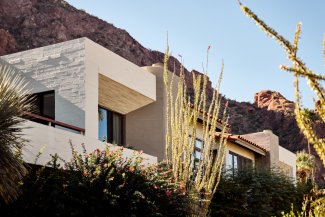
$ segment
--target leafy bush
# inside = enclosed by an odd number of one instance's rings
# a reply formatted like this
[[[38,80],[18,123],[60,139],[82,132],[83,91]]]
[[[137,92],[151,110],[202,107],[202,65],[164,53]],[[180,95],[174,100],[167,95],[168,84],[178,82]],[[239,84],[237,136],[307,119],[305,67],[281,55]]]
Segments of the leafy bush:
[[[184,191],[177,185],[172,183],[171,176],[171,172],[161,165],[157,165],[148,167],[143,166],[140,154],[128,159],[121,158],[122,147],[120,151],[101,151],[97,150],[90,154],[83,153],[82,155],[73,151],[73,159],[64,165],[64,169],[60,169],[58,163],[58,156],[53,156],[53,160],[48,164],[52,167],[37,167],[33,166],[28,177],[27,176],[22,186],[23,193],[16,202],[9,206],[3,204],[0,210],[1,216],[82,216],[185,216],[187,213],[187,197]]]
[[[281,211],[289,211],[292,203],[295,207],[299,207],[303,199],[303,194],[310,191],[311,186],[309,187],[300,184],[296,187],[292,180],[288,179],[287,177],[276,171],[264,170],[246,169],[233,175],[228,172],[226,172],[223,176],[217,191],[213,199],[211,207],[211,216],[277,216],[281,216]]]

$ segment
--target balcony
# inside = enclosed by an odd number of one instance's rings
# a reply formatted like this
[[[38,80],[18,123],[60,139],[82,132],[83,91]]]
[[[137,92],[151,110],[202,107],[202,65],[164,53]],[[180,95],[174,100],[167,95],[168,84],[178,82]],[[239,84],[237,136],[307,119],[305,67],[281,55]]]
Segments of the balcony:
[[[77,152],[82,153],[83,151],[81,144],[85,144],[87,153],[91,153],[96,149],[105,150],[107,145],[112,150],[118,150],[121,147],[108,143],[102,142],[95,138],[85,136],[85,129],[74,126],[58,121],[30,113],[26,113],[26,118],[29,118],[22,124],[23,132],[22,130],[23,137],[26,141],[25,145],[22,151],[24,161],[28,163],[35,163],[38,154],[42,152],[36,164],[45,165],[51,160],[51,155],[58,154],[63,160],[68,161],[72,158],[72,152],[70,144],[73,144],[74,148]],[[145,164],[152,164],[157,162],[157,157],[151,156],[146,154],[142,154]],[[124,147],[122,156],[125,158],[132,156],[135,151]]]

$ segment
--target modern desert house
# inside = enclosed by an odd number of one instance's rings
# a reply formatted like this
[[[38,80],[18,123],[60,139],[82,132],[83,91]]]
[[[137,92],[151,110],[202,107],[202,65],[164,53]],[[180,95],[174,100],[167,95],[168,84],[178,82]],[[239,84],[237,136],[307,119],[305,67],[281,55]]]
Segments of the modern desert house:
[[[30,120],[25,123],[28,128],[24,130],[25,137],[30,141],[24,152],[25,161],[33,162],[37,154],[44,145],[46,146],[39,163],[46,163],[50,158],[50,154],[57,153],[65,159],[70,159],[71,153],[69,142],[70,140],[78,151],[83,142],[89,151],[105,146],[102,141],[113,144],[124,144],[124,116],[131,112],[156,101],[156,80],[155,76],[86,38],[74,40],[4,56],[0,58],[19,70],[29,83],[30,92],[36,97],[37,111],[30,115]],[[151,162],[156,162],[156,156],[144,156]],[[126,156],[132,154],[133,150],[125,149]]]
[[[233,170],[242,168],[248,165],[254,165],[258,167],[275,168],[283,170],[286,175],[295,179],[296,175],[296,155],[279,145],[279,138],[268,129],[262,132],[244,135],[236,135],[228,134],[226,153],[225,163],[227,167]],[[158,160],[163,160],[165,156],[166,114],[165,107],[166,109],[167,98],[163,78],[163,64],[158,63],[142,68],[156,76],[156,101],[146,106],[127,114],[126,119],[127,120],[126,129],[128,132],[126,138],[126,142],[145,151],[147,153],[158,157]],[[199,158],[199,152],[202,145],[202,133],[199,126],[197,133],[195,155]],[[174,95],[176,95],[177,89],[178,77],[174,75],[173,82],[173,87]],[[216,130],[216,135],[221,131],[222,127],[221,120]],[[197,124],[202,125],[199,119]]]
[[[43,145],[46,146],[39,163],[45,164],[50,158],[50,154],[57,153],[65,159],[69,159],[71,155],[69,141],[73,143],[77,150],[80,150],[80,144],[84,143],[89,151],[99,148],[104,148],[107,143],[113,148],[118,148],[114,144],[126,146],[131,146],[135,149],[144,151],[144,157],[150,164],[165,159],[166,109],[166,94],[163,79],[163,67],[160,63],[144,67],[139,67],[101,46],[86,38],[82,38],[4,56],[0,58],[14,67],[28,80],[31,93],[35,97],[38,110],[28,115],[29,120],[25,124],[28,128],[24,130],[25,137],[30,141],[24,152],[25,161],[32,162]],[[238,169],[245,165],[283,166],[289,176],[295,177],[295,161],[287,161],[283,154],[295,158],[294,154],[282,148],[278,142],[268,143],[275,135],[268,131],[254,135],[228,135],[226,165],[231,168]],[[196,139],[196,149],[199,153],[202,141],[199,135]],[[127,157],[135,151],[129,149],[123,149]],[[177,76],[173,79],[176,86],[178,80]]]

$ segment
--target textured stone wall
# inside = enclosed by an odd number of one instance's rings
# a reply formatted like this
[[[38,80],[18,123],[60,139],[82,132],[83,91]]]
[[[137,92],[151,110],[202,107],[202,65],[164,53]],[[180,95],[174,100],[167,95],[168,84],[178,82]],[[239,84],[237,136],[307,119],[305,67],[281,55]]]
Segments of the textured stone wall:
[[[85,93],[84,86],[85,66],[84,64],[85,50],[84,38],[70,41],[26,51],[5,56],[2,58],[17,68],[28,77],[31,77],[42,84],[50,90],[54,90],[65,99],[82,109],[84,106],[84,99]]]
[[[85,87],[85,38],[74,40],[44,47],[34,49],[1,57],[1,58],[17,68],[29,81],[28,87],[32,93],[41,92],[51,90],[55,90],[55,119],[60,121],[80,127],[84,127]]]

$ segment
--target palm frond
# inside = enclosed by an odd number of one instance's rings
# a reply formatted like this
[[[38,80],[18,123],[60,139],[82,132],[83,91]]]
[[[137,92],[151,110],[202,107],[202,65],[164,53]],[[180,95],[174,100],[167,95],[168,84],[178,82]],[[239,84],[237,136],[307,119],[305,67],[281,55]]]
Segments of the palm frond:
[[[0,136],[0,196],[7,204],[13,200],[18,196],[19,192],[18,182],[26,172],[26,168],[22,164],[17,158],[14,153],[22,147],[22,142],[21,135],[22,129],[21,125],[24,121],[24,119],[20,118],[25,112],[30,110],[31,106],[30,99],[28,95],[27,83],[24,78],[19,75],[16,70],[7,65],[0,63]]]

